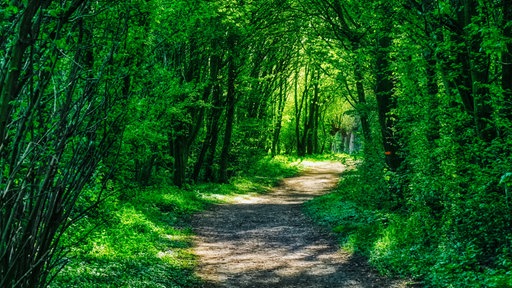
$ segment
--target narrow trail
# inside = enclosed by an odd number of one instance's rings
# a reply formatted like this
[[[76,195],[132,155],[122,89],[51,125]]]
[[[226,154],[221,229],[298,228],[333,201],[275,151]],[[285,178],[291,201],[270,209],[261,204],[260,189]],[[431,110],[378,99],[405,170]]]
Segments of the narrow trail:
[[[235,199],[234,203],[219,205],[210,210],[196,216],[193,223],[196,234],[195,252],[199,257],[199,266],[196,274],[205,281],[204,287],[325,287],[406,287],[401,283],[391,281],[375,274],[362,259],[339,250],[335,240],[327,233],[316,226],[302,213],[302,204],[316,196],[326,193],[335,186],[345,167],[336,162],[304,162],[308,170],[302,175],[284,180],[282,184],[265,195],[242,196]]]

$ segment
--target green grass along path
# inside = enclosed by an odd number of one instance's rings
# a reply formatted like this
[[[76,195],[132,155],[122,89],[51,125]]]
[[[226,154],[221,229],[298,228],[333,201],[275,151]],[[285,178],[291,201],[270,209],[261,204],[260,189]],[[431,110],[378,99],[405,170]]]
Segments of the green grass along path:
[[[303,213],[303,203],[315,197],[326,193],[335,187],[345,167],[337,162],[310,162],[306,161],[301,163],[307,171],[298,176],[284,179],[280,185],[267,194],[244,195],[233,199],[232,203],[218,205],[194,217],[193,225],[196,236],[194,252],[199,256],[198,276],[206,282],[200,287],[405,287],[404,283],[386,279],[377,275],[361,258],[340,250],[335,239],[310,221]]]

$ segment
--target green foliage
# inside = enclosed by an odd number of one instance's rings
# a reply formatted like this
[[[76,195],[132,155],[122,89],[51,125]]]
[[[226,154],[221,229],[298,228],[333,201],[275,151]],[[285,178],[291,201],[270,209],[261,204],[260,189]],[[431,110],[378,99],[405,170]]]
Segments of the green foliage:
[[[360,201],[362,192],[358,190],[362,187],[357,187],[354,171],[345,173],[337,191],[323,196],[318,197],[306,203],[305,210],[315,221],[326,227],[336,234],[343,248],[349,251],[369,256],[373,246],[382,231],[382,227],[387,225],[389,215],[367,206]],[[354,196],[358,196],[353,199]]]
[[[192,186],[185,190],[162,185],[143,188],[136,188],[119,192],[120,198],[111,198],[70,229],[64,237],[63,247],[72,247],[67,259],[68,263],[49,287],[200,287],[200,281],[193,272],[197,260],[193,254],[191,245],[193,236],[190,226],[190,219],[193,214],[202,211],[211,204],[229,202],[231,198],[241,194],[258,193],[265,193],[282,178],[294,175],[300,171],[297,163],[290,159],[284,157],[268,158],[262,159],[250,170],[226,184],[205,183]]]
[[[264,182],[271,184],[275,184],[275,181],[279,181],[283,178],[290,177],[296,175],[299,171],[299,164],[294,157],[278,156],[272,158],[268,157],[264,157],[257,162],[252,165],[244,174],[248,176],[250,175],[254,175],[254,177],[265,178]]]
[[[303,157],[290,157],[290,159],[295,159],[295,161],[300,161],[298,162],[305,161],[332,161],[339,162],[346,165],[351,166],[358,161],[359,156],[357,155],[352,155],[341,153],[326,153],[322,154],[319,154],[307,155]]]
[[[510,235],[503,237],[507,224],[499,221],[503,218],[499,214],[506,210],[505,206],[495,206],[497,199],[489,198],[486,202],[482,196],[465,197],[458,200],[451,199],[451,211],[441,218],[436,213],[435,206],[421,201],[432,201],[427,194],[411,202],[410,211],[395,208],[396,199],[383,196],[377,196],[377,192],[387,191],[382,187],[367,184],[364,163],[356,170],[346,172],[335,192],[316,198],[306,203],[305,210],[314,220],[332,231],[338,238],[342,247],[347,250],[366,256],[372,265],[384,274],[412,278],[428,287],[511,287],[511,268]],[[371,191],[377,187],[380,191]],[[376,200],[384,203],[376,204]]]
[[[106,202],[99,211],[100,218],[94,217],[88,220],[89,224],[81,229],[69,232],[68,238],[76,237],[78,232],[90,229],[94,229],[84,242],[74,248],[69,255],[69,263],[50,287],[114,287],[176,287],[193,286],[199,282],[193,274],[195,259],[191,251],[192,232],[182,224],[191,214],[203,210],[207,202],[194,193],[170,188],[149,188],[142,191],[133,191],[134,197],[130,202],[121,200]],[[99,224],[100,228],[93,228]]]
[[[413,276],[432,286],[510,287],[512,228],[511,190],[512,98],[512,13],[506,1],[355,1],[303,0],[278,1],[132,0],[128,1],[12,1],[0,4],[0,186],[2,242],[0,283],[15,283],[19,277],[26,286],[47,283],[46,273],[54,274],[61,265],[60,256],[43,251],[54,251],[62,232],[65,236],[61,247],[73,247],[80,237],[107,218],[107,226],[92,233],[83,247],[74,247],[69,255],[75,258],[54,285],[105,285],[114,279],[122,286],[180,286],[195,283],[189,248],[190,234],[181,222],[213,201],[227,201],[236,193],[264,193],[283,177],[299,172],[301,158],[272,157],[281,153],[307,155],[309,160],[326,159],[358,164],[358,170],[346,172],[339,192],[313,200],[306,209],[341,237],[344,247],[365,255],[384,273]],[[358,161],[338,155],[314,155],[349,147],[362,150]],[[95,208],[105,192],[119,191],[119,198]],[[25,245],[25,235],[34,230],[31,247]]]

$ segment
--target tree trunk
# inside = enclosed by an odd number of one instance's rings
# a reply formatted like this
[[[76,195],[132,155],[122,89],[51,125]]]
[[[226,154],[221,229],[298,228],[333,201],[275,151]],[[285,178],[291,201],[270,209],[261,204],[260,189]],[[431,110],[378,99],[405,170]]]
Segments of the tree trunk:
[[[379,120],[382,136],[384,149],[386,157],[386,162],[391,171],[395,171],[399,168],[403,160],[398,154],[399,148],[398,137],[394,133],[396,121],[396,116],[392,115],[391,116],[392,110],[396,108],[396,101],[393,97],[393,91],[394,85],[392,81],[392,72],[389,63],[389,49],[391,45],[391,38],[388,36],[390,32],[387,26],[378,37],[377,42],[376,64],[377,68],[375,94],[376,94],[378,110]]]
[[[179,187],[183,186],[187,179],[188,160],[189,156],[190,148],[196,139],[204,120],[205,108],[194,106],[185,108],[186,112],[195,123],[186,122],[182,119],[174,119],[169,136],[170,149],[171,155],[174,159],[173,168],[173,183]],[[193,34],[189,37],[188,50],[182,51],[178,51],[176,56],[179,60],[176,68],[179,75],[180,70],[186,71],[181,79],[181,85],[190,83],[195,84],[201,81],[201,57],[196,38]],[[192,101],[206,101],[209,95],[208,90],[203,90],[203,94],[202,99],[194,99],[192,95],[184,94],[177,98],[180,102],[188,97],[192,97]]]
[[[200,172],[204,164],[206,164],[205,174],[204,179],[208,181],[213,181],[214,174],[212,169],[215,157],[217,142],[218,142],[219,124],[222,113],[221,104],[221,96],[222,92],[218,78],[220,70],[222,69],[222,57],[215,54],[211,56],[210,65],[210,79],[211,83],[212,104],[208,118],[206,135],[202,145],[200,153],[194,167],[193,176],[194,181],[198,182],[199,178]],[[217,50],[215,53],[219,53]]]
[[[318,129],[319,99],[319,90],[320,70],[316,71],[314,68],[311,73],[312,82],[313,88],[313,94],[309,101],[309,112],[307,116],[307,122],[306,126],[307,128],[307,134],[305,131],[304,135],[306,138],[306,154],[311,155],[317,153],[318,141]]]
[[[362,68],[358,60],[356,60],[354,72],[354,75],[356,83],[356,90],[358,97],[358,104],[364,108],[359,110],[358,112],[360,120],[364,139],[366,144],[370,144],[372,140],[370,124],[368,118],[368,111],[365,92],[363,83],[364,77],[363,79]]]
[[[483,39],[481,33],[474,33],[469,35],[468,44],[470,51],[470,72],[472,85],[471,87],[471,91],[473,95],[474,105],[475,125],[477,130],[477,134],[481,139],[487,143],[490,143],[497,135],[492,119],[493,109],[490,104],[491,100],[489,88],[489,79],[490,59],[481,46]],[[465,7],[465,22],[466,26],[473,22],[473,17],[478,14],[477,7],[478,5],[477,0],[466,0]],[[478,23],[476,24],[485,25],[482,23]]]
[[[120,113],[123,97],[117,98],[119,107],[112,108],[115,102],[108,89],[98,91],[100,86],[107,85],[105,78],[122,88],[122,81],[118,75],[119,62],[114,64],[107,59],[95,60],[92,48],[99,47],[98,55],[111,55],[115,50],[114,46],[101,47],[95,41],[93,29],[101,27],[84,14],[88,9],[86,1],[75,1],[55,19],[45,10],[53,1],[28,1],[19,13],[21,18],[18,25],[5,38],[13,38],[12,52],[6,51],[9,56],[4,64],[0,84],[0,131],[0,167],[4,169],[0,176],[0,183],[3,188],[0,199],[0,287],[46,287],[50,280],[49,276],[60,267],[63,254],[58,246],[61,237],[68,227],[84,215],[75,205],[83,189],[96,171],[97,165],[106,155],[118,135],[118,124],[114,124]],[[122,35],[112,35],[104,30],[97,33],[105,35],[119,46]],[[57,49],[55,44],[62,39],[72,39],[74,44]],[[68,55],[70,59],[59,61],[60,54]],[[24,68],[23,73],[17,67],[20,62]]]
[[[173,167],[173,183],[179,187],[183,187],[186,180],[186,172],[188,157],[187,141],[186,137],[180,135],[176,135],[176,133],[169,133],[169,142],[171,154],[174,160]]]
[[[482,38],[481,32],[476,32],[465,29],[470,25],[483,25],[475,21],[475,17],[478,13],[478,0],[464,0],[458,3],[457,12],[457,26],[453,34],[454,41],[461,47],[456,52],[456,62],[448,65],[445,70],[449,71],[458,66],[462,67],[455,74],[454,81],[466,111],[472,117],[474,124],[474,128],[478,137],[489,144],[496,136],[496,130],[491,121],[493,111],[489,99],[490,95],[488,86],[489,82],[489,72],[490,64],[489,57],[481,50]]]
[[[15,44],[7,52],[10,56],[7,63],[4,64],[6,68],[4,70],[0,79],[0,156],[2,156],[2,151],[5,146],[4,144],[9,117],[11,113],[11,102],[18,94],[20,89],[19,84],[20,79],[19,79],[24,61],[26,60],[24,56],[25,52],[36,39],[38,31],[32,29],[33,27],[34,16],[41,7],[43,3],[38,1],[30,1],[24,11],[20,22],[16,27]],[[49,1],[45,5],[47,8],[51,1]]]
[[[295,136],[296,140],[297,152],[298,156],[304,156],[306,153],[305,145],[301,132],[301,121],[303,110],[304,103],[308,103],[305,99],[308,93],[307,89],[308,89],[307,85],[308,77],[307,77],[309,72],[308,65],[305,68],[305,86],[302,97],[299,100],[299,89],[298,91],[300,69],[298,67],[295,76],[294,90],[295,126]],[[302,132],[306,134],[306,131]]]
[[[273,157],[279,154],[280,151],[279,146],[280,146],[279,142],[280,134],[282,126],[282,122],[283,114],[286,102],[288,89],[287,79],[281,79],[280,81],[277,105],[277,109],[276,113],[277,113],[276,119],[274,124],[274,128],[272,140],[271,151],[271,156]]]
[[[505,38],[509,40],[507,44],[506,49],[502,54],[502,80],[501,84],[503,92],[504,104],[505,108],[503,113],[508,121],[512,122],[512,43],[510,42],[512,38],[512,0],[502,0],[503,14],[503,25],[504,29],[503,34]],[[505,128],[510,131],[510,127]],[[512,134],[512,132],[508,132],[507,134]]]
[[[227,42],[229,54],[228,57],[228,74],[227,85],[226,108],[226,121],[224,139],[220,157],[219,168],[219,181],[223,183],[227,183],[229,179],[228,170],[228,166],[230,158],[231,141],[232,137],[235,114],[235,108],[236,96],[235,83],[237,75],[237,67],[235,54],[236,50],[237,40],[235,35],[229,35]]]

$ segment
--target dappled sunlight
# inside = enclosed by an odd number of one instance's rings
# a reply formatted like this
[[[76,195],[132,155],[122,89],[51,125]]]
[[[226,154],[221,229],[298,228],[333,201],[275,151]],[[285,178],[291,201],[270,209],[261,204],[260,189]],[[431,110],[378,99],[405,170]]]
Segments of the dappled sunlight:
[[[217,205],[212,209],[196,216],[194,221],[196,237],[194,252],[199,256],[199,266],[196,274],[206,282],[205,287],[388,287],[401,287],[373,273],[363,260],[340,250],[329,234],[317,228],[302,212],[302,204],[312,198],[326,193],[335,187],[344,168],[339,162],[315,162],[303,161],[307,170],[301,176],[284,179],[281,184],[270,193],[263,195],[244,195],[234,198],[231,204]]]

